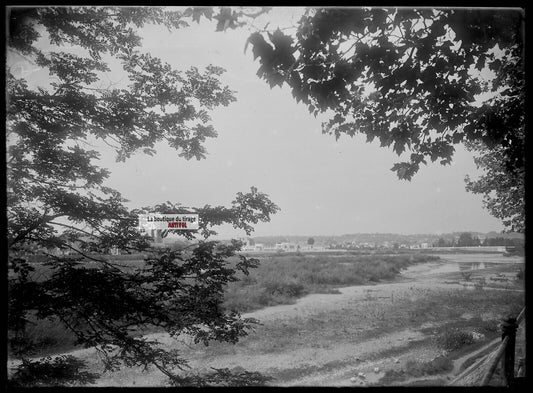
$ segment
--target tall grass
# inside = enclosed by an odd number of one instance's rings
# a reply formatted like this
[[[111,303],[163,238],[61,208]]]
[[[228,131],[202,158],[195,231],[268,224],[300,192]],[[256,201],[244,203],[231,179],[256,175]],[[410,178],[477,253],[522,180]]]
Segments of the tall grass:
[[[318,293],[329,292],[334,288],[353,285],[358,285],[392,279],[398,275],[401,270],[414,263],[419,263],[439,259],[437,256],[418,255],[370,256],[317,256],[313,255],[301,256],[272,256],[262,258],[259,267],[251,271],[249,276],[242,276],[240,281],[230,283],[226,291],[224,306],[228,309],[244,312],[253,310],[272,305],[292,303],[298,298],[309,293]]]
[[[395,383],[404,381],[410,378],[421,378],[427,376],[431,376],[448,373],[453,370],[453,362],[449,358],[441,356],[430,361],[424,362],[413,360],[408,360],[406,363],[404,368],[399,370],[391,369],[387,370],[384,375],[379,381],[378,385],[391,385]]]
[[[26,355],[34,356],[49,355],[59,353],[70,350],[75,347],[76,337],[58,318],[52,318],[40,319],[36,317],[34,313],[29,313],[26,317],[28,321],[26,328],[22,336],[16,336],[9,332],[8,337],[10,344],[7,351],[11,355],[15,352],[23,353]]]
[[[289,304],[308,293],[327,293],[338,287],[363,284],[393,278],[404,268],[414,263],[419,263],[437,259],[439,257],[416,254],[414,255],[375,256],[352,255],[273,255],[262,257],[259,267],[251,270],[249,275],[240,275],[240,281],[229,283],[226,289],[224,308],[244,312],[279,304]],[[75,348],[75,337],[58,319],[42,320],[29,315],[30,322],[23,337],[18,344],[27,346],[25,353],[35,356],[42,356],[67,351]],[[116,262],[126,267],[140,267],[144,262],[137,256],[129,260],[120,255]],[[45,277],[50,274],[50,269],[44,266],[39,266],[34,274]],[[17,338],[10,336],[9,341],[16,345]],[[237,258],[233,258],[229,263],[236,263]]]

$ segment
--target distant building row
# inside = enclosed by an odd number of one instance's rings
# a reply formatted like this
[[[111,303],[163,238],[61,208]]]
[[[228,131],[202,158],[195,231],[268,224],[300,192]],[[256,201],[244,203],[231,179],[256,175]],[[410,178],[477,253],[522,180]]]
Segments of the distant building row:
[[[274,245],[265,245],[261,243],[255,243],[248,238],[242,238],[238,240],[243,241],[244,245],[242,248],[242,251],[253,252],[287,252],[310,251],[320,251],[325,250],[325,247],[320,246],[306,245],[301,245],[290,242],[281,242]]]

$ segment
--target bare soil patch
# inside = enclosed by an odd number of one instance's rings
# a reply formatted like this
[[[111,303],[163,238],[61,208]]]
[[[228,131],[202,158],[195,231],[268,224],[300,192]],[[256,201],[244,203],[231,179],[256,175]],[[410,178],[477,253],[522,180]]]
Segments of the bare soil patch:
[[[211,367],[222,368],[244,368],[250,371],[256,371],[275,377],[271,384],[277,386],[358,386],[379,385],[387,370],[402,370],[409,360],[430,361],[439,356],[454,356],[440,349],[436,339],[443,329],[452,326],[470,330],[486,322],[489,326],[499,318],[522,307],[524,298],[522,284],[513,278],[523,262],[523,258],[471,254],[464,256],[444,255],[441,261],[409,266],[395,281],[341,288],[337,294],[314,294],[303,297],[294,304],[273,306],[243,315],[259,319],[262,324],[237,344],[213,343],[207,347],[193,344],[186,336],[177,340],[160,333],[150,335],[168,348],[179,348],[195,372],[209,371]],[[123,367],[119,372],[103,373],[95,386],[167,386],[166,379],[159,371]],[[461,363],[471,357],[464,353],[454,365],[452,372],[420,378],[408,378],[396,384],[444,384],[459,371]],[[88,349],[71,352],[85,360],[93,371],[102,372],[102,367],[95,350]],[[457,263],[486,262],[484,267],[472,271],[472,276],[465,282]],[[494,330],[483,335],[477,344],[471,346],[470,352],[476,351],[499,334]],[[506,282],[490,281],[491,277],[501,277],[502,273],[510,278]],[[468,285],[483,277],[486,283],[483,287]]]

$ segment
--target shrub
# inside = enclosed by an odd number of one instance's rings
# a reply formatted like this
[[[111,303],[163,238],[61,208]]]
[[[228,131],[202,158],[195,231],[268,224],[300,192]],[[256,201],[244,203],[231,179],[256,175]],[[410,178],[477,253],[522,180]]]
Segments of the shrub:
[[[484,288],[486,285],[486,281],[485,277],[480,277],[474,284],[474,286],[475,288],[480,290]]]
[[[15,372],[9,381],[9,385],[13,387],[30,387],[47,386],[70,385],[85,385],[94,383],[98,374],[96,374],[81,370],[86,366],[84,362],[70,355],[65,355],[54,358],[48,357],[43,360],[35,361],[23,359],[22,364],[16,368]]]
[[[233,369],[224,368],[222,369],[212,368],[213,371],[200,375],[196,375],[188,372],[184,377],[178,378],[174,380],[170,377],[168,382],[172,385],[182,386],[207,387],[227,387],[263,386],[275,379],[271,376],[265,375],[255,371],[248,371],[240,367],[236,367]]]
[[[257,280],[256,278],[251,276],[252,275],[245,275],[240,281],[240,286],[244,286],[257,284]]]
[[[407,361],[405,368],[406,368],[405,372],[409,375],[415,377],[419,377],[427,375],[434,375],[448,372],[453,369],[453,363],[448,357],[440,356],[428,362],[420,362],[411,360]]]
[[[10,331],[9,347],[8,349],[11,353],[23,355],[38,356],[49,354],[50,350],[57,351],[68,350],[74,347],[76,341],[76,337],[58,318],[54,317],[43,319],[39,319],[32,313],[28,313],[27,316],[28,323],[22,335],[18,334],[16,335]]]
[[[329,255],[278,255],[272,254],[261,258],[261,264],[255,269],[251,269],[249,277],[242,275],[240,281],[229,283],[225,291],[225,298],[224,307],[234,309],[242,312],[257,309],[265,306],[286,303],[291,303],[297,298],[309,293],[320,293],[339,286],[359,285],[369,282],[377,282],[383,279],[392,279],[404,268],[412,264],[438,259],[436,256],[419,255],[379,256],[370,255],[366,256],[342,255],[333,257]]]
[[[297,297],[301,296],[304,292],[304,285],[299,282],[295,280],[292,280],[283,282],[278,282],[270,281],[265,283],[265,288],[268,293],[275,296],[279,295],[291,297]]]
[[[448,357],[440,356],[428,362],[422,362],[411,360],[407,361],[404,369],[398,370],[390,369],[385,372],[384,376],[380,379],[379,384],[388,385],[404,381],[409,378],[418,378],[440,374],[447,373],[453,370],[453,362]]]
[[[241,312],[245,312],[264,307],[272,304],[272,296],[268,294],[264,288],[257,284],[253,284],[245,287],[232,286],[226,291],[224,299],[223,307],[228,310],[233,310]]]
[[[452,351],[457,350],[467,345],[474,343],[474,338],[471,332],[466,332],[455,328],[451,329],[447,329],[442,335],[438,337],[437,342],[440,347],[448,351]]]
[[[499,321],[495,320],[489,320],[487,321],[481,321],[478,326],[477,329],[480,333],[487,334],[500,332]]]
[[[378,381],[379,385],[391,385],[396,382],[400,382],[404,381],[407,377],[407,376],[403,370],[399,370],[399,371],[392,369],[388,369],[385,373],[383,377]]]

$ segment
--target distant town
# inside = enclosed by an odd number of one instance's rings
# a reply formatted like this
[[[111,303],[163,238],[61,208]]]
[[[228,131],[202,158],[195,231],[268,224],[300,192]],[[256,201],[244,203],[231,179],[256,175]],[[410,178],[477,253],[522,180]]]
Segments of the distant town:
[[[337,236],[270,236],[242,237],[238,239],[243,243],[242,252],[314,252],[338,250],[401,250],[446,249],[458,247],[465,249],[472,248],[495,251],[504,251],[508,248],[524,247],[524,235],[519,233],[506,233],[490,232],[486,233],[465,231],[442,234],[412,234],[408,235],[387,233],[370,233],[348,234]],[[164,237],[159,233],[154,233],[154,245],[166,246],[174,244],[178,245],[184,241],[173,236]]]
[[[238,239],[244,243],[242,251],[257,252],[280,251],[290,252],[303,251],[344,250],[369,250],[432,249],[460,247],[465,248],[475,247],[494,248],[498,251],[505,251],[506,247],[524,247],[524,235],[516,233],[503,233],[491,232],[487,233],[471,232],[452,232],[454,233],[436,235],[428,234],[417,234],[411,235],[374,233],[374,234],[350,234],[338,236],[288,236],[250,237]]]
[[[524,243],[524,235],[519,233],[505,233],[491,232],[487,233],[473,232],[454,232],[446,234],[413,234],[409,235],[397,234],[369,233],[349,234],[337,236],[270,236],[242,237],[238,239],[243,244],[241,252],[261,253],[278,252],[305,252],[362,251],[397,252],[405,250],[452,250],[459,247],[463,250],[474,250],[492,252],[502,252],[519,249],[523,251]],[[85,252],[91,252],[88,246],[94,239],[89,236],[83,236],[76,240],[68,239],[68,235],[64,234],[59,236],[65,239],[66,247],[53,247],[45,249],[33,250],[38,253],[57,255],[69,255],[74,254],[73,249],[79,249]],[[178,249],[195,241],[186,241],[180,236],[170,234],[166,231],[156,230],[150,234],[153,240],[150,245],[157,247],[169,247]],[[105,250],[100,250],[101,253],[113,255],[126,254],[116,247],[110,247]],[[222,242],[230,242],[229,239]]]

